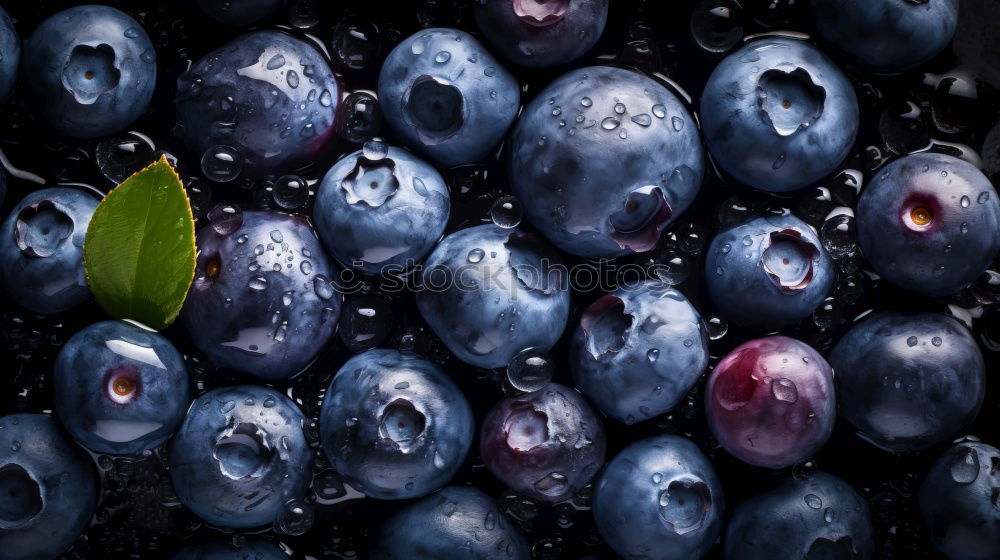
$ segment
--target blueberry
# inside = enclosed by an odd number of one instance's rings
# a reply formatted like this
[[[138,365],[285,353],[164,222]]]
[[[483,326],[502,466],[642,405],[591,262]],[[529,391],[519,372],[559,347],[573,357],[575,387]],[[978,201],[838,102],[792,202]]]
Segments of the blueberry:
[[[756,218],[720,233],[713,239],[707,254],[705,274],[709,295],[719,310],[729,319],[744,326],[774,328],[794,323],[808,317],[825,299],[835,278],[835,266],[815,232],[809,225],[792,215]]]
[[[415,297],[420,313],[444,344],[461,360],[478,367],[495,368],[506,366],[514,355],[526,348],[551,349],[564,331],[569,312],[569,295],[566,271],[557,253],[533,235],[516,229],[506,229],[491,225],[482,225],[455,232],[444,238],[426,260],[422,277],[422,288]]]
[[[64,437],[52,417],[36,414],[17,414],[0,417],[0,560],[46,560],[55,558],[72,546],[81,532],[89,525],[96,504],[99,489],[92,462],[82,450]]]
[[[860,436],[881,448],[897,452],[919,450],[947,440],[973,420],[979,412],[984,396],[986,371],[982,354],[967,329],[955,319],[935,313],[907,314],[888,312],[873,315],[855,326],[840,339],[830,356],[830,362],[837,374],[836,385],[840,414],[857,428]]]
[[[714,70],[705,87],[701,102],[701,120],[706,142],[716,163],[741,183],[770,192],[788,192],[811,185],[834,171],[846,157],[853,144],[859,128],[859,106],[852,84],[825,55],[804,41],[789,38],[769,37],[753,41],[726,57]]]
[[[90,298],[83,261],[83,246],[90,219],[99,201],[83,191],[71,188],[56,187],[38,190],[29,194],[16,205],[0,227],[0,283],[9,296],[18,304],[33,313],[52,314],[65,312]]]
[[[268,380],[284,379],[301,372],[330,341],[334,333],[341,305],[341,296],[333,283],[335,271],[306,218],[273,211],[240,211],[235,209],[230,217],[224,217],[201,228],[196,239],[199,251],[195,278],[181,313],[181,318],[195,345],[217,365]]]
[[[724,499],[721,485],[710,462],[692,442],[679,436],[663,435],[636,441],[625,448],[610,462],[595,487],[593,502],[593,511],[598,530],[614,551],[625,559],[680,560],[699,558],[712,546],[721,531],[724,512]]]
[[[857,208],[858,239],[865,257],[880,276],[901,287],[924,296],[946,296],[967,286],[986,270],[1000,249],[1000,198],[987,177],[971,164],[951,156],[931,153],[921,153],[902,157],[883,168],[862,193]]]
[[[125,321],[104,321],[84,328],[67,341],[60,351],[55,363],[53,384],[58,418],[74,438],[87,448],[99,453],[135,455],[151,449],[166,441],[179,425],[189,405],[188,375],[182,356],[165,337],[139,324]]]
[[[300,162],[319,151],[335,130],[335,117],[340,98],[340,88],[327,62],[312,45],[279,31],[254,31],[240,36],[199,60],[186,72],[178,77],[176,102],[178,126],[188,148],[200,154],[215,146],[227,146],[235,149],[242,160],[242,173],[253,176],[283,169]]]
[[[951,560],[988,560],[1000,557],[1000,510],[996,507],[1000,490],[1000,450],[987,444],[976,442],[962,442],[948,449],[934,464],[924,478],[918,494],[918,507],[924,521],[928,526],[932,543]]]
[[[824,358],[811,347],[797,340],[782,336],[772,336],[746,342],[735,349],[720,361],[709,376],[705,395],[707,419],[713,434],[725,449],[739,459],[753,465],[775,469],[791,466],[812,456],[824,445],[832,432],[836,417],[836,405],[832,370]]]
[[[536,0],[502,0],[496,1],[482,0],[471,5],[479,30],[496,50],[507,59],[519,65],[530,67],[548,67],[566,63],[579,58],[596,44],[604,30],[608,13],[608,0],[554,0],[540,2]]]
[[[521,533],[504,516],[493,499],[475,488],[449,486],[398,511],[383,525],[372,556],[373,560],[529,560],[531,556],[528,545]]]
[[[0,6],[0,101],[6,99],[12,92],[17,79],[18,69],[21,56],[21,44],[12,20],[4,9]]]
[[[207,16],[217,23],[235,27],[246,27],[262,20],[275,13],[282,3],[280,0],[194,0],[195,5]]]
[[[262,539],[252,537],[247,539],[240,546],[234,546],[232,539],[218,538],[208,541],[190,545],[175,554],[172,560],[289,560],[288,556],[279,548]]]
[[[327,173],[317,192],[313,215],[318,233],[335,258],[345,265],[356,266],[371,274],[382,272],[401,272],[424,258],[441,236],[447,223],[450,210],[449,192],[440,174],[431,166],[402,149],[386,146],[382,141],[371,141],[364,150],[353,153],[338,161]]]
[[[589,67],[571,71],[552,82],[525,106],[512,134],[509,167],[510,188],[519,199],[525,201],[525,215],[531,223],[557,247],[572,254],[590,257],[613,257],[650,250],[656,243],[660,233],[693,202],[703,179],[704,157],[697,125],[682,102],[663,85],[635,71],[610,67]]]
[[[913,68],[931,60],[951,43],[958,25],[959,0],[812,0],[810,3],[819,36],[831,49],[838,52],[852,64],[871,71],[889,73],[899,72]]]
[[[353,486],[368,496],[380,499],[405,499],[423,496],[445,485],[460,467],[472,442],[474,426],[472,412],[463,394],[441,369],[429,361],[393,350],[373,349],[353,357],[341,367],[327,389],[320,416],[321,437],[324,450],[332,466]]]
[[[516,79],[471,35],[455,29],[432,28],[420,31],[404,40],[389,53],[379,75],[378,94],[386,122],[404,143],[425,154],[437,163],[448,166],[474,162],[484,159],[501,140],[517,114],[520,101],[520,91]]]
[[[304,432],[308,421],[295,404],[281,393],[268,387],[243,385],[215,389],[204,394],[193,402],[180,428],[170,442],[169,452],[171,481],[182,503],[207,522],[223,528],[251,528],[273,523],[287,501],[301,499],[310,482],[312,453]]]
[[[97,5],[84,5],[70,8],[50,16],[38,26],[25,43],[21,69],[28,100],[33,102],[38,112],[60,133],[77,138],[95,138],[121,131],[144,113],[152,97],[157,75],[155,50],[147,34],[140,24],[128,15],[112,7]]]
[[[607,415],[628,424],[645,420],[673,409],[700,378],[708,363],[708,334],[699,314],[680,292],[658,281],[648,281],[636,286],[622,288],[598,300],[586,309],[573,336],[570,357],[574,384]]]
[[[490,411],[483,422],[481,434],[481,454],[487,469],[503,483],[519,493],[541,501],[556,502],[567,500],[587,485],[605,461],[606,435],[602,421],[588,404],[574,389],[551,382],[539,391],[505,398]]]
[[[745,501],[736,508],[724,535],[725,557],[729,560],[767,560],[779,558],[869,560],[874,557],[874,533],[867,503],[849,484],[830,474],[816,473],[804,481],[788,477],[774,489]]]

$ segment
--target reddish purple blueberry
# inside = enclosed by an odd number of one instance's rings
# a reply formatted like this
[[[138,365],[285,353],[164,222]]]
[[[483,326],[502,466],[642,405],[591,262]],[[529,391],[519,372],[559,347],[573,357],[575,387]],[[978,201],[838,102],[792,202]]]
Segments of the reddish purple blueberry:
[[[836,407],[832,369],[825,359],[811,347],[797,340],[782,336],[773,336],[749,341],[736,348],[719,363],[709,377],[706,390],[706,408],[708,420],[712,432],[726,450],[741,460],[757,466],[778,469],[792,465],[813,455],[825,444],[833,429],[836,416]]]
[[[487,467],[497,478],[516,491],[542,501],[556,502],[568,499],[588,483],[604,462],[606,442],[604,427],[596,413],[574,389],[553,383],[539,391],[504,399],[488,415],[483,423],[481,438],[481,454]]]

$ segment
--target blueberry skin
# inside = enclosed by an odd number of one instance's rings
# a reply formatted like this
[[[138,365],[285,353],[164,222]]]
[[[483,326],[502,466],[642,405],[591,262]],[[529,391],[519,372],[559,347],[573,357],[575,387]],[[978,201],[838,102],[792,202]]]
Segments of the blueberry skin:
[[[69,339],[59,352],[54,367],[53,387],[58,418],[69,432],[80,444],[97,453],[136,455],[154,448],[168,439],[180,424],[190,403],[188,374],[182,356],[167,339],[154,331],[135,323],[124,321],[104,321],[88,326]]]
[[[21,44],[12,20],[4,9],[0,6],[0,101],[6,99],[13,90],[17,79],[19,64],[21,57]]]
[[[334,469],[353,486],[370,497],[381,499],[409,499],[423,496],[445,485],[460,467],[472,443],[474,427],[472,412],[462,392],[439,367],[426,360],[394,350],[373,349],[354,356],[341,367],[327,389],[320,416],[321,439],[324,451]]]
[[[957,28],[959,7],[959,0],[930,0],[922,3],[909,0],[812,0],[810,4],[818,33],[823,42],[853,65],[875,72],[894,73],[914,68],[932,59],[950,44]]]
[[[381,69],[378,86],[378,95],[386,122],[403,142],[441,165],[450,166],[482,160],[496,147],[517,115],[520,102],[520,90],[517,81],[478,40],[463,31],[441,28],[423,29],[404,40],[390,52]]]
[[[602,420],[575,389],[554,383],[550,383],[539,391],[505,398],[490,411],[483,422],[481,433],[481,454],[487,469],[503,483],[515,491],[540,501],[554,503],[569,499],[587,485],[604,463],[606,446],[606,436]]]
[[[479,30],[491,45],[503,56],[516,64],[528,67],[541,68],[554,66],[572,61],[580,57],[596,44],[604,30],[608,14],[608,0],[558,0],[540,3],[532,0],[483,0],[472,3],[473,13]]]
[[[326,174],[317,192],[313,212],[317,232],[334,257],[343,264],[357,267],[368,273],[401,272],[424,258],[443,234],[450,212],[450,198],[448,189],[441,175],[430,165],[402,149],[389,147],[386,156],[370,160],[363,151],[355,152],[338,161]],[[381,156],[380,152],[367,154],[371,156]]]
[[[0,560],[52,560],[71,547],[79,535],[89,524],[96,505],[99,488],[92,461],[84,452],[61,433],[55,420],[48,416],[35,414],[15,414],[0,418],[0,513]]]
[[[878,274],[894,284],[918,294],[934,297],[952,294],[967,286],[986,270],[1000,249],[1000,198],[987,177],[973,165],[954,157],[940,154],[921,153],[902,157],[883,168],[862,193],[857,208],[858,240],[865,257]]]
[[[64,312],[88,300],[91,294],[87,283],[83,260],[83,246],[90,219],[100,201],[79,189],[56,187],[37,190],[29,194],[16,205],[0,227],[0,283],[8,295],[18,304],[32,313],[49,315]]]
[[[809,316],[825,299],[835,278],[835,266],[813,229],[794,215],[755,218],[718,234],[709,246],[705,275],[709,295],[716,306],[727,318],[741,325],[758,328],[774,328],[795,323]]]
[[[234,27],[245,27],[271,16],[281,5],[281,0],[194,0],[194,4],[207,16],[217,23]]]
[[[932,543],[951,560],[988,560],[1000,557],[1000,514],[995,504],[996,488],[1000,487],[1000,475],[995,467],[1000,459],[1000,450],[987,444],[976,442],[963,442],[948,449],[934,464],[924,478],[918,494],[918,508],[925,523],[928,527]]]
[[[306,218],[273,211],[245,211],[239,227],[218,229],[214,223],[204,226],[197,234],[198,256],[196,274],[180,316],[194,343],[216,365],[268,380],[286,379],[301,372],[333,338],[343,297],[332,284],[336,272]]]
[[[721,531],[725,508],[722,487],[710,462],[692,442],[679,436],[663,435],[637,441],[626,447],[610,462],[595,487],[593,502],[593,513],[598,530],[614,551],[624,559],[681,560],[700,558],[713,544]]]
[[[859,106],[853,86],[829,58],[805,41],[787,38],[768,37],[753,41],[726,57],[714,70],[707,83],[701,99],[701,123],[707,145],[716,163],[741,183],[769,192],[789,192],[811,185],[834,171],[846,157],[855,140],[859,126]]]
[[[234,547],[231,539],[215,539],[201,543],[189,545],[174,555],[172,560],[286,560],[290,558],[281,549],[262,539],[250,537],[239,547]]]
[[[648,419],[673,409],[698,380],[708,364],[708,332],[697,311],[680,292],[658,281],[647,281],[632,287],[625,287],[596,301],[584,311],[571,342],[570,363],[574,384],[608,416],[628,424]]]
[[[421,315],[450,351],[465,363],[484,368],[505,367],[515,355],[526,348],[551,349],[565,329],[569,308],[569,294],[565,268],[557,253],[533,235],[516,229],[506,229],[491,225],[481,225],[455,232],[444,238],[425,261],[422,277],[423,288],[416,293],[416,302]]]
[[[292,401],[276,390],[262,386],[242,385],[215,389],[204,394],[193,402],[180,428],[170,442],[169,452],[171,480],[181,502],[209,524],[226,528],[251,528],[271,524],[287,501],[301,498],[310,484],[312,453],[303,430],[309,421]]]
[[[835,381],[841,415],[858,429],[860,436],[878,447],[895,452],[916,451],[947,440],[973,420],[980,410],[985,390],[985,366],[981,352],[966,328],[955,319],[935,313],[904,314],[898,313],[875,314],[856,325],[838,342],[830,356],[830,362],[837,374]]]
[[[340,96],[339,85],[328,64],[319,52],[308,43],[280,31],[253,31],[240,36],[205,56],[178,78],[176,102],[178,126],[188,148],[199,154],[216,145],[235,147],[243,158],[241,171],[244,176],[254,176],[287,168],[318,152],[333,133]]]
[[[520,532],[502,513],[494,500],[476,488],[449,486],[402,509],[392,516],[382,528],[371,558],[377,560],[529,560],[531,556],[528,544]]]
[[[746,342],[735,349],[720,361],[709,376],[705,393],[707,419],[713,435],[727,451],[742,461],[761,467],[779,469],[791,466],[812,456],[822,448],[832,433],[837,413],[832,368],[821,355],[805,343],[783,336],[772,336]]]
[[[726,560],[768,560],[778,558],[822,559],[827,558],[866,560],[873,558],[874,535],[867,502],[848,484],[839,478],[826,473],[816,473],[804,481],[789,477],[772,490],[747,500],[736,508],[726,530],[724,541]]]
[[[571,254],[588,257],[615,257],[653,249],[661,232],[694,201],[702,182],[705,159],[696,122],[678,98],[658,82],[637,72],[620,68],[597,66],[574,70],[556,79],[526,105],[513,131],[510,143],[509,178],[512,192],[525,203],[525,217],[557,247]]]
[[[109,135],[124,129],[144,113],[152,97],[156,81],[156,54],[148,36],[140,24],[130,16],[114,8],[100,5],[82,5],[58,12],[42,22],[25,42],[21,69],[28,100],[32,102],[40,115],[62,134],[76,138],[90,139]]]

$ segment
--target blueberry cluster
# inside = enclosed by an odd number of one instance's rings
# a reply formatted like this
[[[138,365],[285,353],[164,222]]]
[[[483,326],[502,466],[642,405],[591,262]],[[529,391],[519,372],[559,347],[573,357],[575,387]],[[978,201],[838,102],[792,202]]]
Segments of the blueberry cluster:
[[[298,0],[105,0],[100,5],[64,0],[0,2],[0,560],[140,558],[184,560],[374,559],[997,560],[1000,552],[1000,401],[994,374],[1000,364],[1000,207],[1000,3],[978,0],[416,0],[401,2]],[[105,194],[162,156],[178,171],[197,226],[195,274],[176,322],[159,332],[127,316],[109,316],[95,301],[83,256],[89,226]]]

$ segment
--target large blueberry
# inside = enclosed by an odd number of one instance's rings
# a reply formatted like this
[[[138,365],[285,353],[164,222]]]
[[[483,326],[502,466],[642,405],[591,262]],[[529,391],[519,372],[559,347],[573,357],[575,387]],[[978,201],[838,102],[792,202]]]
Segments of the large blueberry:
[[[245,27],[257,22],[273,14],[282,4],[282,0],[193,0],[195,5],[207,16],[216,22],[235,27]]]
[[[976,442],[963,442],[948,449],[934,464],[924,478],[918,494],[918,507],[924,521],[928,526],[932,543],[951,560],[987,560],[1000,558],[1000,510],[997,506],[1000,484],[1000,450],[987,444]]]
[[[6,11],[0,6],[0,101],[6,99],[13,90],[16,82],[21,54],[21,44],[12,21]]]
[[[835,381],[840,414],[857,428],[860,436],[877,446],[892,451],[919,450],[947,440],[973,420],[979,412],[984,396],[986,375],[983,357],[973,338],[966,328],[955,319],[935,313],[907,314],[889,312],[872,315],[853,327],[837,344],[830,356],[830,362],[837,374]]]
[[[705,87],[701,102],[701,121],[707,145],[716,163],[741,183],[770,192],[793,191],[815,183],[835,170],[845,158],[853,144],[859,127],[859,106],[853,86],[832,61],[805,41],[787,38],[768,37],[753,41],[728,56],[716,67]]]
[[[333,282],[335,270],[306,218],[272,211],[235,211],[231,217],[220,219],[201,228],[197,237],[199,251],[195,278],[181,313],[181,318],[195,345],[217,365],[265,379],[284,379],[299,373],[317,356],[334,334],[342,299]]]
[[[904,71],[929,61],[949,45],[956,32],[960,0],[810,0],[819,37],[833,50],[838,52],[852,64],[871,71],[890,73]]]
[[[549,67],[569,62],[580,57],[596,44],[606,26],[609,0],[480,0],[472,4],[473,12],[479,30],[496,50],[514,63],[529,67]]]
[[[724,499],[721,485],[710,462],[692,442],[679,436],[663,435],[636,441],[620,452],[608,465],[595,487],[593,502],[593,511],[598,530],[614,551],[625,559],[680,560],[699,558],[712,546],[721,531],[724,514]]]
[[[708,423],[715,437],[727,451],[741,460],[757,466],[778,469],[793,465],[812,456],[824,445],[832,432],[837,414],[832,370],[824,358],[811,347],[797,340],[782,336],[773,336],[745,342],[722,359],[709,376],[705,394]]]
[[[98,483],[91,460],[80,448],[64,437],[55,421],[49,416],[30,414],[17,414],[0,417],[0,560],[51,560],[67,550],[89,524],[97,501]]]
[[[84,328],[67,341],[58,354],[54,367],[53,385],[58,418],[74,438],[87,448],[99,453],[120,454],[137,454],[156,447],[172,435],[181,422],[190,403],[188,374],[182,356],[165,337],[139,324],[125,321],[104,321]]]
[[[492,409],[483,422],[481,433],[481,454],[487,469],[502,482],[517,492],[541,501],[557,502],[569,499],[588,483],[605,462],[606,436],[602,420],[574,389],[551,382],[539,391],[505,398]]]
[[[878,274],[894,284],[916,293],[928,296],[945,296],[963,289],[985,271],[1000,250],[1000,198],[987,177],[973,165],[952,156],[930,153],[921,153],[903,157],[889,164],[876,175],[860,197],[857,210],[858,239],[865,257]]]
[[[506,366],[517,353],[527,348],[550,349],[560,337],[568,320],[569,296],[566,270],[557,253],[534,236],[516,229],[506,229],[491,225],[482,225],[457,231],[444,238],[426,260],[422,278],[422,287],[415,297],[420,313],[444,344],[461,360],[478,367],[495,368]]]
[[[586,309],[573,336],[570,357],[574,384],[607,415],[628,424],[645,420],[673,409],[698,380],[708,364],[708,334],[698,312],[680,292],[658,281],[648,281],[636,286],[623,288],[598,300]]]
[[[867,503],[849,484],[831,474],[817,473],[806,479],[788,478],[772,490],[743,502],[735,510],[724,537],[726,560],[816,559],[870,560],[874,553],[874,534]]]
[[[108,135],[124,129],[144,113],[152,97],[156,81],[156,54],[148,36],[140,24],[128,15],[112,7],[99,5],[74,6],[51,16],[38,26],[25,43],[21,69],[24,85],[29,94],[27,98],[47,121],[62,134],[79,138],[95,138]]]
[[[178,78],[176,103],[178,126],[188,148],[200,154],[215,146],[227,146],[236,149],[241,160],[239,167],[246,176],[284,169],[299,162],[318,151],[333,132],[340,94],[337,81],[325,59],[313,46],[288,34],[269,30],[252,32],[240,36],[205,56]]]
[[[276,546],[263,539],[251,537],[238,546],[234,545],[234,538],[218,538],[208,541],[190,545],[179,551],[173,556],[173,560],[289,560],[289,556]]]
[[[334,257],[345,265],[358,267],[368,273],[392,272],[399,273],[423,259],[442,235],[450,212],[450,199],[448,189],[439,173],[430,165],[404,150],[373,141],[365,145],[365,149],[344,157],[329,170],[318,189],[313,214],[317,232]]]
[[[520,101],[520,90],[516,79],[471,35],[455,29],[432,28],[420,31],[402,41],[386,58],[379,76],[378,93],[385,120],[403,142],[426,155],[439,164],[450,166],[482,160],[497,146],[517,114]]]
[[[652,249],[662,231],[693,202],[703,180],[704,155],[696,122],[681,101],[664,86],[639,72],[613,67],[590,67],[574,70],[555,80],[526,105],[512,134],[509,167],[511,189],[525,204],[525,215],[556,247],[573,254],[591,257],[613,257]]]
[[[171,482],[182,503],[207,522],[224,528],[249,528],[272,524],[288,501],[301,499],[310,482],[312,453],[304,432],[308,421],[296,405],[279,391],[261,386],[243,385],[216,389],[204,394],[193,402],[180,428],[170,442],[169,453]]]
[[[352,485],[369,496],[381,499],[406,499],[426,495],[447,483],[462,464],[473,440],[474,422],[471,410],[463,394],[441,369],[429,361],[393,350],[373,349],[352,357],[338,371],[327,390],[321,411],[320,424],[323,449],[332,466]]]
[[[16,205],[0,227],[0,283],[8,295],[18,304],[33,313],[52,314],[64,312],[86,301],[90,296],[83,261],[83,245],[91,217],[99,202],[96,198],[79,189],[55,187],[32,192]]]
[[[835,267],[815,232],[809,225],[792,215],[756,218],[720,233],[714,238],[707,253],[705,275],[709,295],[721,313],[734,322],[747,326],[773,328],[795,323],[809,316],[825,299],[835,278]]]
[[[475,488],[451,486],[410,505],[393,515],[382,527],[372,555],[373,560],[529,560],[531,556],[528,544],[520,532],[502,513],[493,499]]]

